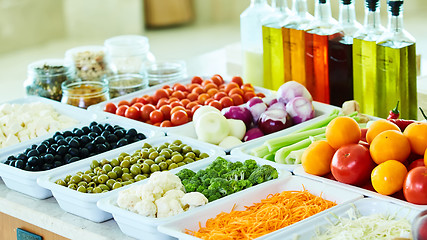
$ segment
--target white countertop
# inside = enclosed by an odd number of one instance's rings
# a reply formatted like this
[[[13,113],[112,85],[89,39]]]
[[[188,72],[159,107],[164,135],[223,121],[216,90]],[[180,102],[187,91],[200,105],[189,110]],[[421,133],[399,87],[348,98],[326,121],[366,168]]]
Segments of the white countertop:
[[[6,186],[2,180],[0,180],[0,212],[4,213],[62,236],[72,239],[82,239],[101,240],[114,239],[129,240],[134,239],[123,234],[114,220],[112,219],[102,223],[96,223],[77,216],[73,215],[62,210],[56,201],[55,198],[51,197],[47,199],[41,200],[20,193],[9,189]]]

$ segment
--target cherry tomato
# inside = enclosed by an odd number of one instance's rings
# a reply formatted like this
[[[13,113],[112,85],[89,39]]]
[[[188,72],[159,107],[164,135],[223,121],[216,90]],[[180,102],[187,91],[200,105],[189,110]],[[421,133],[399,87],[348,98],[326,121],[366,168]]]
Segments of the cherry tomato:
[[[163,89],[167,89],[172,88],[170,86],[166,84],[167,85],[163,85],[162,88]]]
[[[204,105],[206,100],[210,98],[210,96],[206,93],[202,93],[204,94],[200,94],[198,98],[198,102],[203,105]]]
[[[166,105],[170,102],[169,101],[167,98],[163,98],[159,99],[157,103],[156,107],[158,110],[161,106]]]
[[[219,101],[221,104],[223,108],[230,107],[230,106],[234,106],[233,100],[229,97],[224,97],[219,100]]]
[[[239,85],[233,82],[231,82],[227,84],[225,88],[225,92],[228,94],[231,89],[235,88],[239,88]]]
[[[139,111],[143,106],[144,104],[137,102],[133,104],[132,107],[136,107]]]
[[[238,94],[242,96],[244,95],[244,93],[242,89],[238,88],[235,88],[231,89],[228,93],[229,97],[230,96],[234,94]]]
[[[403,187],[403,191],[406,201],[416,204],[425,205],[427,204],[427,168],[421,166],[413,169],[409,171],[405,179]]]
[[[190,99],[184,98],[186,99],[182,99],[180,102],[184,105],[182,106],[185,106],[192,101],[188,100]]]
[[[180,83],[175,83],[173,87],[173,89],[175,92],[178,91],[188,91],[186,87],[187,86],[185,86]]]
[[[183,106],[181,102],[177,101],[170,103],[169,105],[173,108],[177,106]]]
[[[262,98],[266,97],[265,96],[265,94],[263,93],[257,93],[256,96]]]
[[[179,110],[175,112],[171,115],[171,121],[174,126],[178,126],[187,123],[189,120],[187,112],[183,110]]]
[[[172,121],[166,120],[164,120],[160,125],[160,127],[172,127],[173,126],[171,122]]]
[[[168,99],[169,98],[169,94],[167,90],[165,89],[158,89],[158,91],[157,89],[153,95],[153,98],[156,103],[157,103],[159,99],[164,98]]]
[[[217,89],[218,87],[213,83],[209,83],[205,85],[204,88],[205,92],[208,92],[208,90],[213,89]]]
[[[147,104],[148,102],[142,97],[141,97],[137,99],[137,103]]]
[[[222,77],[218,74],[215,74],[215,75],[211,77],[211,80],[218,86],[219,86],[224,83],[224,81]]]
[[[207,79],[203,81],[201,85],[203,86],[201,87],[204,87],[209,84],[213,84],[213,81],[211,79]]]
[[[237,83],[240,88],[243,84],[243,81],[241,77],[239,76],[234,76],[231,81],[232,82]]]
[[[215,101],[214,99],[210,98],[206,99],[206,101],[204,103],[204,105],[209,105],[210,102]]]
[[[191,100],[189,101],[193,101],[197,100],[197,99],[199,95],[196,93],[190,93],[187,95],[187,99]]]
[[[137,102],[138,98],[136,97],[132,99],[130,103],[130,107],[131,106],[135,103]]]
[[[198,76],[194,76],[191,81],[191,83],[201,84],[203,81],[203,79],[202,78]]]
[[[193,101],[193,102],[188,103],[185,107],[186,109],[190,109],[191,110],[194,106],[199,105],[198,102]]]
[[[184,110],[185,112],[185,107],[181,106],[175,106],[177,107],[173,107],[170,112],[171,116],[174,112],[181,110]]]
[[[144,97],[146,101],[150,104],[155,105],[155,102],[153,97],[151,96],[146,96],[148,97]]]
[[[185,98],[185,93],[184,95],[183,91],[177,90],[174,92],[173,92],[171,96],[174,97],[178,98],[180,100]]]
[[[331,171],[334,178],[341,182],[354,185],[362,185],[369,181],[371,173],[375,165],[371,157],[368,149],[361,145],[357,144],[350,144],[339,148],[335,153],[332,159],[331,166]]]
[[[212,88],[207,91],[208,95],[212,97],[217,93],[220,91],[216,88]]]
[[[225,97],[228,95],[224,92],[219,92],[214,95],[214,99],[218,101],[224,97]]]
[[[195,112],[199,107],[200,109],[201,105],[198,105],[194,106],[191,110],[193,116]]]
[[[115,114],[117,109],[117,108],[115,104],[110,102],[111,103],[107,103],[104,107],[104,111],[107,112]]]
[[[163,121],[164,119],[163,113],[159,110],[155,110],[151,112],[149,116],[150,116],[150,121],[155,124],[155,123],[159,123]]]
[[[126,109],[125,113],[125,117],[136,120],[139,120],[140,118],[140,110],[135,107],[130,107]]]
[[[128,106],[126,105],[121,105],[123,106],[119,106],[116,111],[116,114],[120,116],[125,116],[125,111],[127,110]]]
[[[141,117],[142,121],[146,121],[150,119],[150,113],[155,110],[157,109],[153,106],[155,105],[149,104],[145,104],[147,105],[144,105],[140,111],[141,113]]]
[[[232,99],[235,106],[236,106],[240,105],[244,103],[243,97],[241,95],[237,94],[233,94],[229,96],[232,98]]]
[[[192,93],[195,93],[199,95],[203,93],[204,93],[204,92],[203,88],[199,87],[195,87],[192,91]]]
[[[169,103],[175,102],[179,102],[180,100],[179,99],[175,97],[171,97],[170,99],[169,97]]]
[[[191,110],[187,109],[185,110],[188,116],[188,121],[191,121],[191,119],[193,116],[193,114]]]
[[[222,104],[218,101],[216,100],[212,100],[212,101],[208,103],[208,105],[216,108],[221,111],[223,107],[222,108]]]
[[[253,92],[246,92],[243,97],[244,101],[246,102],[250,100],[251,99],[257,95]]]
[[[197,87],[200,87],[200,84],[191,83],[187,85],[187,90],[190,92],[192,92],[193,89]]]
[[[159,110],[163,113],[163,115],[164,119],[169,120],[170,118],[171,113],[170,113],[172,109],[171,106],[167,105],[162,105],[164,106],[161,106]]]
[[[123,105],[131,106],[132,105],[128,102],[130,101],[125,100],[121,100],[118,104],[117,106],[119,106],[119,107]]]

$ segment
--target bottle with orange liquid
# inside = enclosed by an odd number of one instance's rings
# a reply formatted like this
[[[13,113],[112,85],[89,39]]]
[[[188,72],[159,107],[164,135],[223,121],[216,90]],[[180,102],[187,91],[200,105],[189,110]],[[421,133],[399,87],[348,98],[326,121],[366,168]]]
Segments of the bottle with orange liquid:
[[[305,66],[305,31],[313,19],[313,17],[307,10],[307,0],[293,0],[291,14],[287,20],[287,24],[282,27],[283,44],[284,52],[284,61],[285,69],[289,69],[290,69],[287,75],[285,70],[285,82],[290,81],[295,81],[300,83],[306,87]]]
[[[340,0],[339,24],[338,26],[341,30],[341,35],[335,38],[329,39],[328,44],[329,57],[328,61],[329,71],[329,80],[330,104],[337,106],[341,106],[346,101],[353,99],[353,64],[352,57],[353,38],[356,32],[358,32],[362,27],[356,20],[354,0]]]
[[[315,13],[315,19],[313,20],[305,34],[305,56],[306,78],[306,87],[312,95],[314,100],[317,101],[329,104],[330,100],[329,95],[329,76],[328,61],[329,57],[328,46],[328,40],[342,35],[337,27],[338,23],[333,17],[332,19],[330,4],[329,0],[316,0]]]

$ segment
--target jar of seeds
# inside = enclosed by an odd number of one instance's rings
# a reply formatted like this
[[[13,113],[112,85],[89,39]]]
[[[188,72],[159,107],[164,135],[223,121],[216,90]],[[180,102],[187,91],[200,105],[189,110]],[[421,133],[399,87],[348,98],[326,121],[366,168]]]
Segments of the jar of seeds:
[[[70,49],[66,51],[65,56],[66,60],[73,66],[73,70],[75,71],[76,77],[86,81],[95,80],[99,80],[103,78],[106,73],[105,51],[103,46],[98,46],[83,46]]]
[[[109,91],[108,84],[107,80],[103,79],[98,81],[82,81],[80,78],[75,80],[67,81],[62,84],[63,93],[61,102],[67,104],[86,109],[90,106],[101,102],[109,100]]]
[[[32,63],[28,65],[28,76],[24,84],[26,91],[27,95],[34,95],[49,98],[53,100],[60,101],[62,97],[62,93],[61,84],[68,80],[72,80],[74,76],[73,72],[70,66],[62,59],[44,59]]]

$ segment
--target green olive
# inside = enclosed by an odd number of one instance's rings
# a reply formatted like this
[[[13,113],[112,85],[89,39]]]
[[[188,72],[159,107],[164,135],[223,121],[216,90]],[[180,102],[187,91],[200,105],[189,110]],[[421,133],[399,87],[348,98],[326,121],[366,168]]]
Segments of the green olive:
[[[125,159],[121,162],[120,166],[123,168],[129,168],[130,166],[130,161],[126,159]]]
[[[144,173],[150,173],[150,165],[146,164],[148,163],[143,163],[141,166],[141,171]]]
[[[81,176],[84,174],[82,171],[81,171],[80,171],[75,174]]]
[[[193,153],[197,156],[199,156],[201,152],[199,151],[201,150],[195,149],[194,148]]]
[[[126,158],[125,156],[123,160],[127,160],[130,161],[131,160],[131,156],[126,156]]]
[[[106,171],[102,169],[101,169],[97,171],[97,175],[107,174],[106,173]]]
[[[117,159],[119,162],[120,164],[123,160],[123,157],[121,156],[120,155]]]
[[[98,182],[101,184],[105,183],[109,178],[108,177],[106,174],[103,174],[98,177]]]
[[[184,156],[186,157],[184,158],[188,158],[195,159],[196,156],[194,152],[187,152]]]
[[[122,183],[120,182],[115,182],[112,187],[113,190],[118,188],[122,187]]]
[[[123,172],[121,167],[117,166],[113,168],[112,172],[115,172],[117,176],[117,177],[121,177],[121,176]]]
[[[111,189],[105,184],[101,184],[97,186],[100,187],[103,191],[106,190],[107,190],[107,191]]]
[[[82,174],[82,180],[88,183],[92,181],[92,179],[88,174],[84,174],[83,176]]]
[[[93,191],[93,187],[87,187],[86,190],[87,193],[92,193]]]
[[[71,175],[67,175],[64,179],[64,180],[67,184],[70,180],[72,176]]]
[[[102,191],[102,189],[98,186],[96,187],[94,187],[92,192],[95,193],[101,193]]]
[[[180,167],[185,165],[187,163],[183,162],[180,162],[176,164]]]
[[[92,182],[95,182],[93,183],[98,184],[99,183],[98,178],[98,176],[94,176],[93,178],[92,176]]]
[[[183,159],[182,155],[174,155],[171,159],[174,163],[178,163],[183,161],[184,157]]]
[[[82,177],[78,175],[73,175],[75,176],[71,177],[70,181],[71,183],[75,183],[76,184],[82,180]]]
[[[182,141],[178,139],[174,141],[173,140],[172,144],[178,145],[182,144]]]
[[[151,152],[156,152],[156,149],[152,148],[149,148],[148,151],[149,154],[153,153]]]
[[[202,153],[198,156],[203,159],[204,158],[206,158],[210,156],[206,153]]]
[[[127,173],[123,173],[122,178],[123,181],[127,181],[133,178],[131,174]]]
[[[90,165],[91,168],[93,169],[99,166],[99,162],[97,160],[93,160]]]
[[[81,186],[87,187],[88,185],[88,183],[84,181],[82,181],[80,182],[76,185]]]
[[[187,158],[184,158],[183,162],[187,164],[194,162],[195,161],[191,158],[185,157]]]
[[[130,169],[128,168],[122,168],[123,173],[130,173]]]
[[[68,188],[75,190],[77,189],[77,184],[73,183],[72,183],[68,185]]]
[[[133,182],[127,181],[126,181],[122,182],[122,184],[123,186],[131,184]]]
[[[95,182],[89,182],[88,184],[88,188],[91,187],[93,188],[97,186],[96,185]]]
[[[149,154],[148,150],[144,149],[144,150],[140,152],[140,157],[144,159],[147,159],[149,155]]]
[[[173,163],[172,160],[169,159],[164,162],[168,165],[168,166]]]
[[[65,181],[61,179],[59,179],[55,181],[55,183],[62,186],[66,186],[67,185]]]
[[[174,163],[173,163],[169,165],[168,170],[170,170],[178,167],[178,164]]]
[[[129,154],[125,152],[123,152],[118,155],[123,158],[127,156],[129,156]]]
[[[171,157],[175,155],[181,155],[181,153],[176,151],[174,151],[171,153]]]
[[[148,143],[144,143],[142,147],[143,148],[151,148],[152,146]]]
[[[156,163],[158,164],[165,161],[166,160],[165,157],[161,156],[157,156],[159,157],[156,157],[155,162]]]
[[[118,178],[114,180],[116,180],[116,182],[120,182],[124,181],[120,178]]]
[[[146,176],[139,174],[140,175],[136,175],[134,178],[136,182],[137,180],[137,182],[143,180],[147,178]]]
[[[160,153],[159,155],[164,157],[165,159],[169,159],[171,155],[167,150],[166,152],[164,148]]]
[[[186,145],[186,147],[185,145],[182,149],[182,152],[185,154],[191,152],[192,152],[192,150],[191,146]]]
[[[111,179],[116,179],[117,177],[117,173],[113,171],[111,171],[107,173],[107,176]]]
[[[110,163],[112,167],[119,166],[120,162],[116,159],[112,159],[110,162]]]
[[[159,166],[162,171],[167,169],[168,168],[168,164],[166,162],[163,162],[159,163]]]
[[[141,173],[141,169],[138,165],[134,164],[136,165],[132,165],[130,169],[130,171],[133,175],[137,175]]]
[[[156,164],[155,163],[153,160],[149,159],[148,159],[144,161],[144,163],[149,165],[150,167],[152,164]]]
[[[169,148],[174,151],[177,152],[181,152],[181,148],[180,147],[175,145],[171,145]]]
[[[133,157],[130,159],[130,163],[131,165],[137,163],[138,159],[137,157]]]
[[[107,173],[111,171],[113,167],[108,163],[108,164],[103,165],[103,168],[102,168],[106,173],[107,171]]]
[[[150,166],[150,170],[153,174],[153,172],[160,171],[160,169],[159,165],[155,164],[153,164]]]
[[[87,170],[83,173],[85,174],[88,174],[93,173],[93,170],[91,169]]]
[[[109,164],[109,161],[106,159],[102,159],[100,163],[103,167],[105,164]]]
[[[116,181],[113,179],[109,179],[108,181],[107,179],[106,185],[111,189]]]
[[[84,186],[79,186],[77,189],[77,191],[84,193],[88,192],[87,191],[86,187]]]
[[[149,159],[154,160],[159,156],[157,155],[159,155],[157,151],[154,151],[149,154]]]

